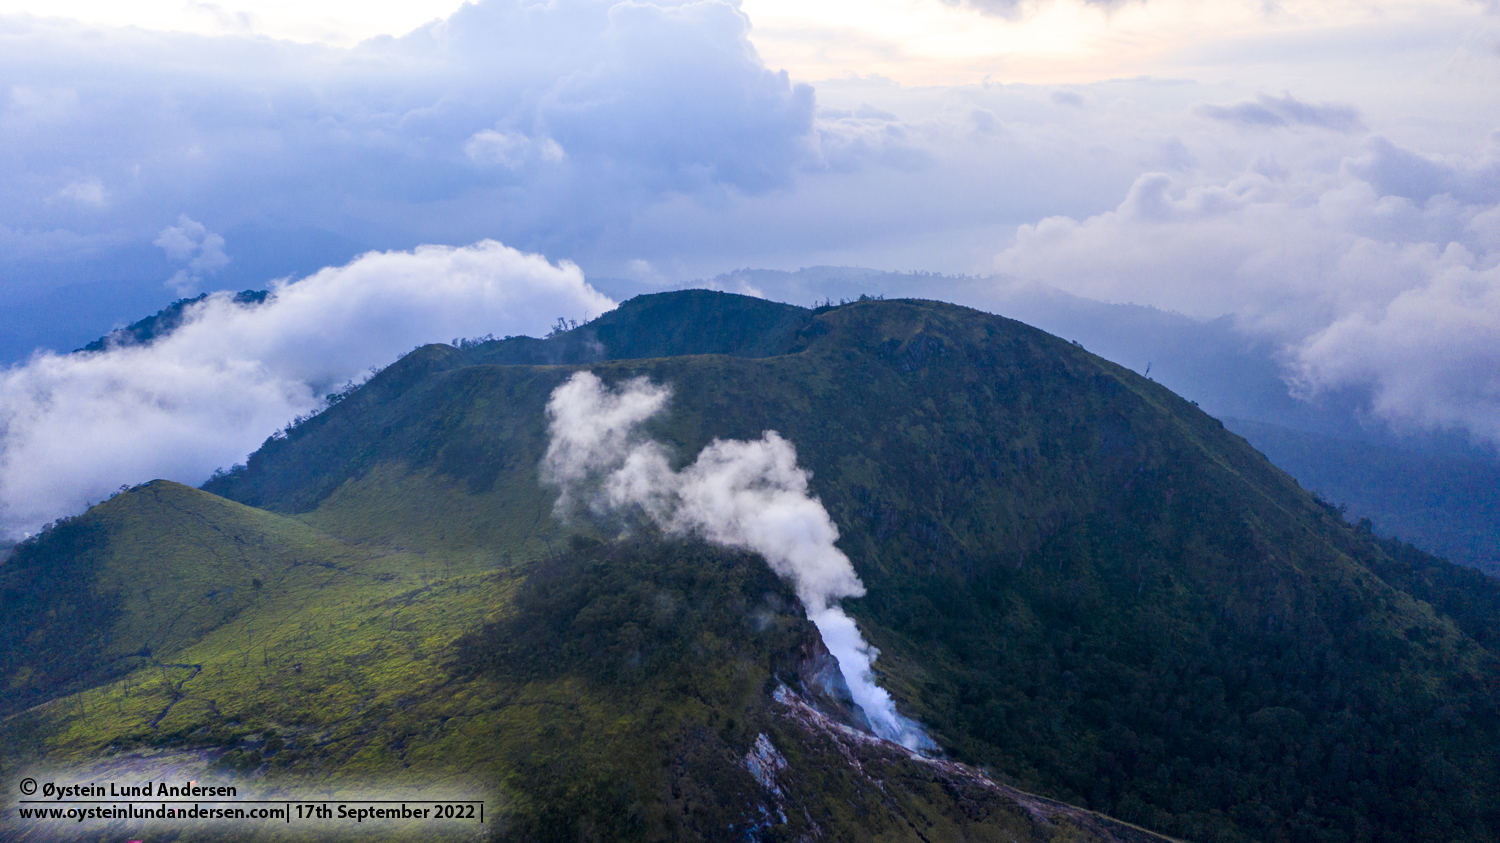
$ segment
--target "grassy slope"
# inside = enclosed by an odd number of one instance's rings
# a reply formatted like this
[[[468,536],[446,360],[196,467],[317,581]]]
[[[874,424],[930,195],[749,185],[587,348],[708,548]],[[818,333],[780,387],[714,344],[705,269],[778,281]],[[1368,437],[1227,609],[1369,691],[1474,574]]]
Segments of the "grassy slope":
[[[213,747],[222,776],[249,773],[285,793],[337,792],[392,778],[439,793],[475,790],[488,801],[495,835],[517,840],[741,839],[757,826],[772,839],[822,831],[869,840],[917,840],[916,829],[948,839],[1036,841],[1046,834],[1017,801],[989,788],[950,784],[900,753],[845,747],[773,714],[776,676],[791,682],[816,638],[787,589],[754,557],[692,545],[651,543],[577,548],[534,564],[524,579],[512,568],[485,570],[469,555],[387,553],[341,545],[299,523],[160,481],[119,496],[86,518],[100,520],[89,559],[97,585],[128,592],[113,576],[123,565],[154,586],[154,600],[122,598],[111,629],[157,641],[152,655],[105,682],[9,717],[0,728],[6,778],[39,764],[55,767],[124,751],[176,746]],[[263,583],[243,606],[188,633],[178,614],[156,612],[171,581],[194,583],[180,594],[187,605],[198,587],[216,582],[220,591],[254,573]],[[754,779],[742,760],[762,733],[785,753],[787,766],[775,774],[782,792],[773,795]],[[282,549],[243,571],[230,548],[278,541]],[[1108,839],[1059,815],[1054,839],[1096,841]],[[421,828],[386,831],[389,839],[420,839]],[[257,831],[241,825],[231,833],[240,840]],[[173,517],[207,527],[178,529]],[[867,775],[846,759],[862,756]]]
[[[435,642],[420,633],[462,622],[438,618],[406,623],[423,613],[412,607],[444,595],[476,591],[464,583],[483,576],[478,562],[351,547],[310,530],[303,524],[164,480],[121,494],[78,520],[94,532],[89,552],[75,562],[94,591],[112,595],[114,610],[99,633],[91,662],[114,667],[101,675],[116,678],[100,690],[43,707],[64,724],[53,736],[55,749],[97,751],[99,735],[155,743],[180,734],[208,712],[211,720],[231,722],[252,711],[285,707],[292,698],[312,717],[349,710],[352,700],[363,700],[358,672],[346,669],[391,651],[418,662],[457,633],[440,631]],[[470,624],[482,621],[478,594],[447,598],[446,612],[467,611]],[[40,648],[26,653],[40,665],[57,655]],[[397,690],[402,682],[386,677],[379,682]]]
[[[7,632],[25,625],[34,631],[29,640],[7,640],[3,653],[11,691],[7,704],[24,704],[67,686],[75,678],[84,681],[176,658],[181,651],[250,609],[301,591],[366,557],[300,523],[166,481],[156,481],[122,494],[55,528],[50,541],[25,544],[2,571],[7,605],[12,612],[48,614],[75,608],[77,617],[7,625]]]

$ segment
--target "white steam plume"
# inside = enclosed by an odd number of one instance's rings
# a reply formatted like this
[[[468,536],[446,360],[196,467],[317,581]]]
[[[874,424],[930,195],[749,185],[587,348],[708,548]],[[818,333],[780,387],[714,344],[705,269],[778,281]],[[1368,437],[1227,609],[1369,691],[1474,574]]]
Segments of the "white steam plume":
[[[161,477],[198,485],[216,468],[241,461],[267,437],[296,416],[320,409],[323,395],[422,343],[459,336],[540,332],[557,316],[605,312],[615,304],[586,284],[578,267],[519,252],[491,240],[465,247],[422,246],[410,252],[369,253],[344,266],[327,268],[297,282],[277,281],[264,305],[237,305],[228,294],[216,294],[186,309],[182,326],[147,346],[117,346],[93,353],[57,354],[46,351],[0,373],[0,534],[19,535],[57,517],[75,513],[122,486]]]
[[[554,391],[548,404],[551,441],[542,466],[542,479],[562,489],[557,511],[565,516],[584,504],[598,514],[637,508],[667,533],[698,536],[718,545],[746,549],[761,554],[778,575],[791,582],[829,651],[835,656],[855,702],[863,710],[877,734],[915,750],[931,744],[919,725],[899,714],[889,694],[875,683],[871,667],[879,652],[865,641],[853,620],[837,605],[840,598],[862,596],[866,591],[848,559],[835,545],[839,531],[820,502],[808,494],[808,473],[797,465],[795,447],[772,430],[755,441],[713,441],[682,471],[672,471],[663,447],[640,433],[640,425],[665,407],[671,391],[640,377],[610,390],[593,373],[579,372]]]

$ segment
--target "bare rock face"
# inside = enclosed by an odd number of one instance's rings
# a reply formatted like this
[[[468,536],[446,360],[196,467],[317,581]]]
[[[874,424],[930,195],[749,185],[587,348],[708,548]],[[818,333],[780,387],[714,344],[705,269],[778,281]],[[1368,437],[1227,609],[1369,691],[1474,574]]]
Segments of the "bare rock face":
[[[835,721],[867,733],[874,731],[865,714],[855,702],[837,660],[828,650],[820,637],[811,636],[803,643],[803,658],[798,667],[802,697]]]
[[[959,839],[952,835],[995,834],[997,839],[1020,841],[1097,841],[1101,843],[1161,843],[1172,840],[1111,818],[997,783],[981,770],[954,761],[923,755],[835,719],[784,684],[773,693],[775,715],[790,735],[797,736],[809,760],[843,772],[861,795],[876,797],[888,814],[905,827],[913,840]],[[784,817],[801,816],[810,822],[801,839],[820,839],[820,831],[806,805],[800,805],[797,762],[788,762],[764,734],[757,737],[754,766],[765,771],[775,787],[768,787],[770,813]]]

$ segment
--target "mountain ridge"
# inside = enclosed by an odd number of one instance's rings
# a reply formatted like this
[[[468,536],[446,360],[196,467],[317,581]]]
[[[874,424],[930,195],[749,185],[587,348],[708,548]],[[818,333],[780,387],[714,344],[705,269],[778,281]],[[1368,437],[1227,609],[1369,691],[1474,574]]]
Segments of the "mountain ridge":
[[[1191,840],[1494,840],[1498,827],[1494,744],[1500,698],[1491,624],[1500,596],[1473,586],[1456,567],[1350,526],[1237,436],[1165,388],[1035,328],[962,308],[923,301],[867,301],[809,311],[708,294],[664,295],[615,311],[611,338],[594,322],[549,339],[420,348],[321,414],[270,440],[243,468],[209,481],[206,491],[265,510],[365,557],[428,608],[414,622],[435,645],[410,650],[417,665],[468,640],[471,653],[500,652],[531,629],[567,630],[543,652],[605,653],[605,665],[579,670],[546,660],[591,708],[623,692],[677,711],[697,789],[758,744],[745,722],[777,723],[774,682],[700,706],[618,668],[661,647],[689,647],[679,632],[729,660],[696,666],[669,658],[653,677],[688,670],[688,687],[735,688],[741,656],[767,659],[771,650],[736,650],[714,625],[657,625],[657,605],[682,607],[707,559],[740,577],[768,576],[732,553],[621,541],[604,527],[557,522],[536,470],[548,440],[544,407],[555,387],[584,368],[612,383],[642,377],[673,388],[669,410],[644,428],[681,465],[714,439],[753,439],[774,429],[792,443],[869,593],[844,605],[881,654],[875,669],[904,712],[921,720],[951,759],[991,771],[995,781]],[[531,743],[565,770],[552,797],[511,773],[499,786],[518,800],[520,825],[598,785],[586,765],[563,747]],[[638,770],[636,795],[601,802],[644,817],[677,799],[655,774]],[[388,693],[386,681],[354,664],[328,668],[344,700]],[[223,729],[210,709],[177,706],[177,741]],[[808,789],[864,787],[822,763],[799,768]],[[548,565],[586,570],[558,593],[540,591]],[[643,586],[605,587],[611,568],[587,567],[606,557]],[[612,737],[614,749],[657,757],[667,749]],[[519,689],[536,680],[502,672],[481,680]],[[386,597],[357,603],[359,617],[384,617]],[[801,743],[773,729],[763,733],[784,753]],[[247,615],[204,640],[233,635],[256,619]],[[513,631],[494,639],[464,638],[493,625]],[[459,703],[437,695],[427,706],[432,715]],[[513,708],[484,715],[530,724]],[[263,751],[237,738],[239,758]],[[753,777],[723,792],[751,794]],[[234,648],[221,642],[192,664]],[[688,355],[604,358],[678,350]]]

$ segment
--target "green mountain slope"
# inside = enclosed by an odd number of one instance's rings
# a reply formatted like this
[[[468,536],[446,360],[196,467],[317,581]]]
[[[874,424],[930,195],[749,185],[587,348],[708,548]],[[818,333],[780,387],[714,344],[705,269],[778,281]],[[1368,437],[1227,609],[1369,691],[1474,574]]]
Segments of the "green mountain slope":
[[[177,577],[234,582],[253,572],[266,578],[249,603],[124,665],[109,660],[111,637],[139,628],[178,635],[181,627],[123,588],[93,639],[73,643],[114,670],[90,674],[91,687],[12,715],[0,723],[0,771],[10,780],[31,769],[114,758],[113,769],[129,769],[131,756],[179,746],[201,750],[200,777],[272,788],[266,795],[346,792],[395,775],[425,791],[448,795],[459,785],[489,801],[494,838],[509,840],[793,839],[823,835],[878,840],[961,839],[1144,841],[1160,839],[1112,820],[1015,791],[955,765],[923,761],[837,724],[808,704],[820,695],[802,679],[828,657],[790,592],[757,557],[681,542],[572,543],[571,549],[526,567],[466,568],[461,558],[350,549],[287,520],[161,480],[119,496],[76,522],[89,528],[89,541],[73,570],[106,585],[121,559],[158,593]],[[281,839],[280,829],[241,824],[189,833],[186,839]],[[229,548],[280,540],[281,546],[243,573]],[[52,829],[23,825],[8,811],[0,839],[51,839]],[[433,829],[375,828],[361,839],[424,840]],[[205,532],[179,531],[173,513],[226,537],[221,546],[199,546]],[[27,547],[79,549],[63,540],[66,525]],[[155,535],[149,552],[137,553],[142,526]],[[174,535],[191,547],[168,547]],[[52,632],[57,619],[34,626]],[[58,654],[34,652],[36,663]]]
[[[61,692],[173,658],[178,653],[253,608],[307,589],[327,571],[338,571],[362,556],[296,522],[167,481],[154,481],[98,505],[83,516],[54,524],[39,541],[24,542],[0,570],[0,591],[8,618],[0,633],[0,665],[9,683],[0,712],[14,711]]]
[[[1385,534],[1402,536],[1454,562],[1477,568],[1493,576],[1500,575],[1500,463],[1480,459],[1439,455],[1299,431],[1260,422],[1226,419],[1227,426],[1244,436],[1307,487],[1332,501],[1348,505],[1350,516],[1370,518],[1373,529]]]
[[[244,468],[209,482],[206,491],[268,512],[394,578],[342,599],[353,631],[345,637],[286,614],[305,650],[347,690],[327,704],[282,666],[301,651],[265,649],[260,672],[226,669],[214,683],[277,683],[262,708],[229,715],[221,698],[170,734],[189,742],[222,732],[233,750],[279,770],[232,722],[272,730],[285,746],[318,734],[289,772],[369,771],[401,761],[382,745],[423,746],[424,764],[493,777],[516,809],[514,829],[543,829],[554,806],[605,806],[575,832],[607,827],[647,836],[680,834],[683,792],[718,793],[695,834],[770,803],[734,767],[763,733],[784,753],[798,786],[781,790],[818,828],[857,838],[917,827],[915,817],[1024,835],[1006,819],[1029,803],[1012,785],[1192,840],[1493,840],[1500,835],[1500,677],[1493,628],[1500,592],[1445,563],[1349,526],[1238,437],[1162,387],[1024,324],[938,303],[873,301],[810,311],[701,292],[643,297],[588,325],[552,338],[419,348],[324,413],[265,443]],[[750,439],[774,428],[794,444],[869,593],[845,604],[880,651],[881,682],[954,759],[991,771],[1001,784],[979,786],[996,807],[969,810],[960,774],[892,756],[889,776],[904,796],[867,815],[859,778],[839,758],[837,730],[810,726],[774,694],[777,681],[807,696],[807,630],[784,590],[741,556],[677,545],[588,542],[613,536],[556,522],[536,469],[548,442],[543,408],[552,390],[582,366],[611,382],[644,375],[675,390],[669,411],[646,426],[685,464],[714,437]],[[111,686],[51,704],[83,718],[37,752],[85,752],[124,738],[86,717],[90,706],[126,705]],[[229,662],[248,611],[204,635],[184,663]],[[786,637],[747,635],[737,619],[767,611],[755,594],[780,594]],[[657,615],[659,593],[672,605],[745,605],[722,616]],[[549,760],[546,776],[518,765],[515,746]],[[579,700],[568,714],[521,705],[541,698]],[[457,712],[481,725],[461,739],[445,731]],[[416,600],[398,624],[387,588]],[[393,639],[377,647],[356,630],[385,625]],[[691,571],[721,568],[730,581],[692,579]],[[812,833],[790,819],[765,833]],[[160,740],[160,727],[130,740]]]
[[[676,389],[672,412],[653,431],[686,460],[713,437],[752,438],[773,428],[796,444],[871,594],[851,607],[885,655],[886,684],[959,758],[999,768],[1019,783],[1184,836],[1312,839],[1374,828],[1403,839],[1446,839],[1493,827],[1495,703],[1494,655],[1444,616],[1376,575],[1389,553],[1333,516],[1239,438],[1160,386],[1019,323],[928,302],[866,302],[812,314],[782,355],[755,359],[715,356],[622,361],[593,366],[606,380],[646,375]],[[334,532],[364,506],[346,506],[378,484],[382,495],[428,499],[444,488],[500,504],[508,489],[537,489],[534,470],[545,443],[541,406],[569,369],[473,364],[461,350],[432,347],[408,358],[358,396],[379,412],[344,404],[264,449],[243,473],[212,488],[228,496],[306,517]],[[432,537],[435,546],[482,546],[502,532]],[[563,531],[544,516],[524,524],[536,541],[557,541]],[[1461,774],[1447,778],[1423,772],[1434,752]]]

